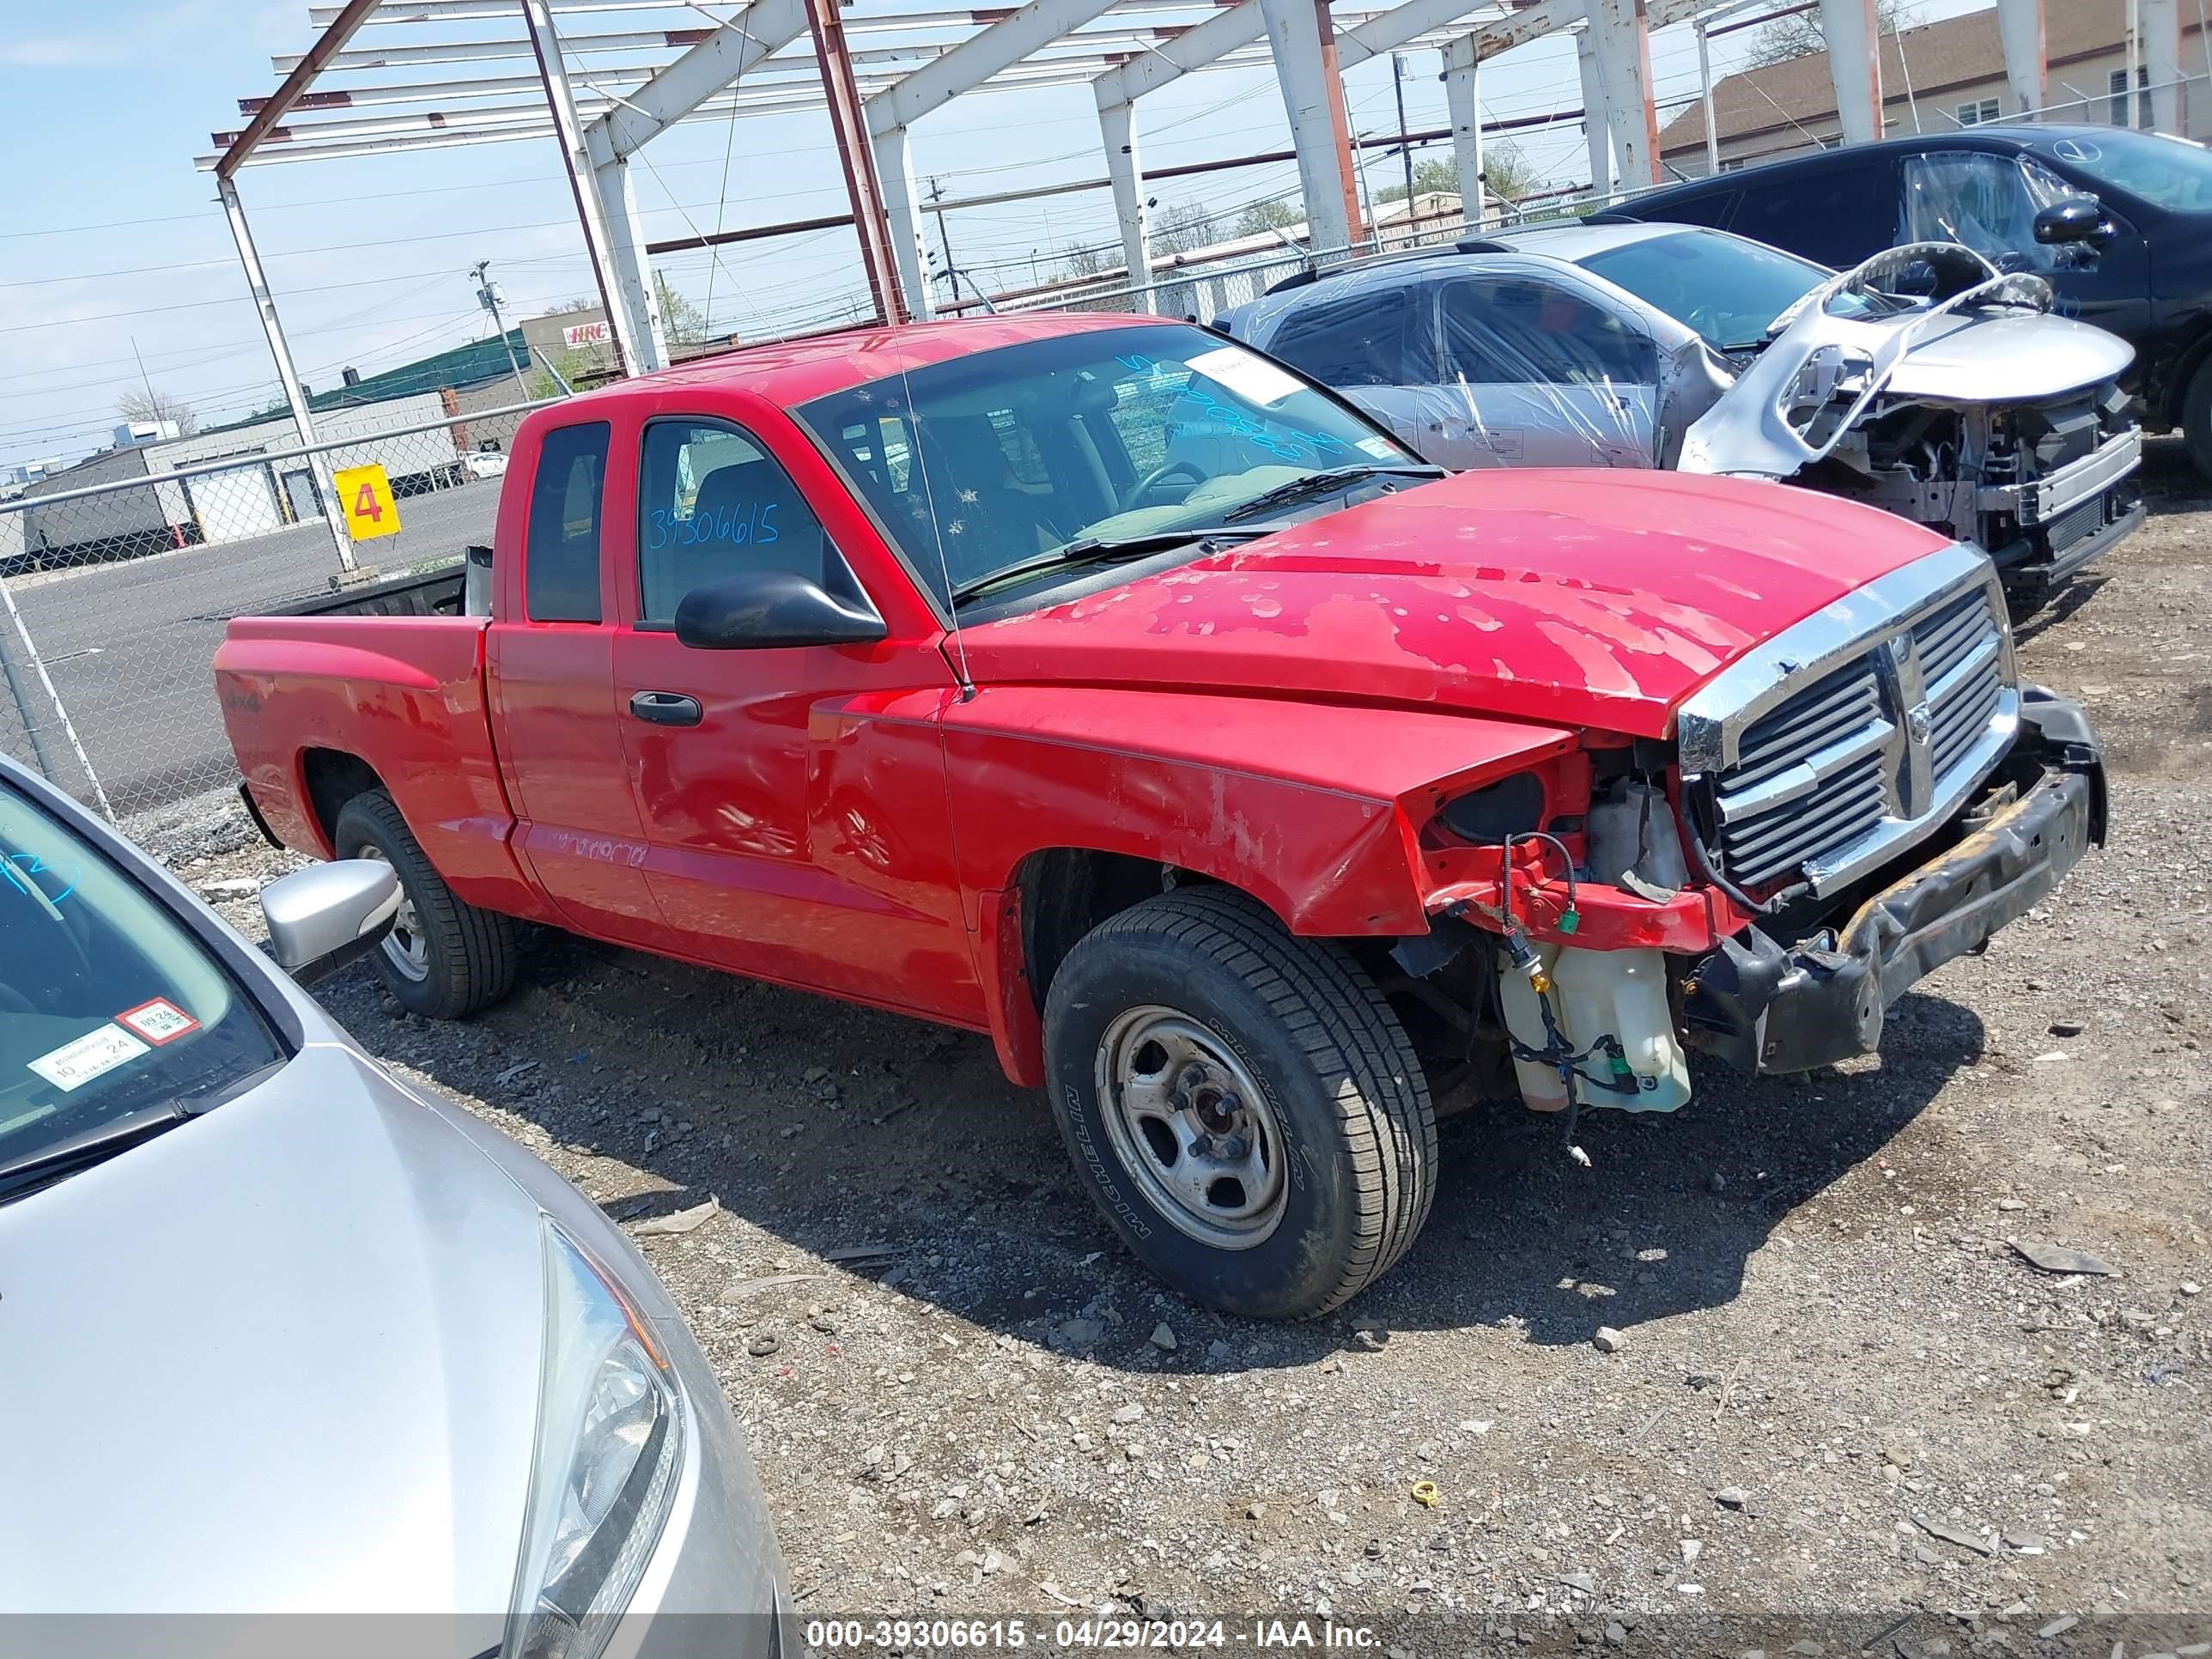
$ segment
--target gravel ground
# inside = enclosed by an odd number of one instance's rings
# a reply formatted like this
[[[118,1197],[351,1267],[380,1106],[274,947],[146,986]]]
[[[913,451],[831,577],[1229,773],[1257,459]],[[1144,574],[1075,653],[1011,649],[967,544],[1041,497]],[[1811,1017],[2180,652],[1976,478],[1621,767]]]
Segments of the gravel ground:
[[[362,969],[331,981],[324,999],[373,1053],[516,1135],[626,1222],[687,1310],[757,1454],[803,1615],[1260,1615],[1384,1621],[1413,1652],[1630,1644],[1672,1631],[1690,1648],[1858,1650],[1916,1612],[1893,1640],[1906,1659],[1946,1651],[2182,1649],[2212,1636],[2212,1146],[2203,1047],[2212,1035],[2203,779],[2212,761],[2212,512],[2171,442],[2152,447],[2148,527],[2021,632],[2025,673],[2087,701],[2110,749],[2112,836],[2045,907],[1896,1006],[1882,1056],[1805,1078],[1748,1083],[1704,1065],[1694,1103],[1672,1118],[1586,1116],[1587,1170],[1565,1157],[1557,1123],[1503,1109],[1448,1119],[1434,1218],[1407,1261],[1338,1318],[1291,1328],[1229,1322],[1180,1300],[1134,1269],[1074,1185],[1042,1101],[1005,1083],[984,1040],[552,935],[535,943],[513,1000],[466,1026],[405,1018]],[[229,808],[204,805],[140,827],[193,880],[256,883],[285,868]],[[2087,1251],[2108,1273],[2040,1272],[2014,1243]],[[687,1231],[646,1231],[712,1199],[720,1206]],[[250,896],[220,902],[252,931]]]

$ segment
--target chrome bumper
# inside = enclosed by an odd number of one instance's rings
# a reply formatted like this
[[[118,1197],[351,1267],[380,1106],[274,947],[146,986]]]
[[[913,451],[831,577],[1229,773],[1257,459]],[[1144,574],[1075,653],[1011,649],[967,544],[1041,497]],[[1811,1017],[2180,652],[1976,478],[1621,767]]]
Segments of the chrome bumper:
[[[2093,496],[2099,495],[2136,471],[2141,463],[2142,438],[2140,428],[2131,428],[2106,441],[2090,454],[2041,477],[2017,484],[1981,487],[1975,491],[1978,511],[2012,514],[2023,526],[2044,524]]]

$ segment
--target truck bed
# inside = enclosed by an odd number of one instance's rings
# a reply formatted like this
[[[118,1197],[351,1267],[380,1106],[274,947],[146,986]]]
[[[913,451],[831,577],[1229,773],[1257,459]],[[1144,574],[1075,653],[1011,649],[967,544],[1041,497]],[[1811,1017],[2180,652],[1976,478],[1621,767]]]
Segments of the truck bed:
[[[459,615],[252,616],[233,619],[213,664],[225,725],[251,797],[271,833],[287,846],[317,857],[331,858],[334,805],[365,764],[397,802],[433,863],[464,897],[517,915],[535,915],[542,907],[508,849],[514,822],[496,758],[486,703],[483,652],[487,619]]]

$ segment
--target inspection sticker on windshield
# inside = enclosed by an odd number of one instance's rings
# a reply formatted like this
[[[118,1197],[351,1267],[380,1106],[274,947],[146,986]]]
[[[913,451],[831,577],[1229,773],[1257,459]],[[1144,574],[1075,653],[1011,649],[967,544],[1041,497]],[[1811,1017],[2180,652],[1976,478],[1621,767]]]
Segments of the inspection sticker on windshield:
[[[199,1028],[199,1022],[166,999],[155,998],[115,1016],[116,1022],[156,1047],[163,1045]]]
[[[1252,352],[1232,344],[1207,351],[1187,360],[1190,371],[1210,379],[1250,402],[1264,407],[1279,402],[1303,388],[1303,383],[1290,373]]]
[[[112,1024],[102,1026],[56,1049],[27,1062],[29,1069],[66,1092],[149,1052],[148,1045],[119,1027]]]

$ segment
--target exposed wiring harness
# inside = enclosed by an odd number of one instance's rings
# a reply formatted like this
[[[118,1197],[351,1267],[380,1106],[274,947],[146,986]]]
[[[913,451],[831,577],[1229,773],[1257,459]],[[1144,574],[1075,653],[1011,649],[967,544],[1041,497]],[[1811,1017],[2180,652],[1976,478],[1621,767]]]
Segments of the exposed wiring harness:
[[[1557,836],[1543,830],[1508,835],[1503,844],[1500,875],[1501,911],[1506,948],[1516,967],[1526,975],[1536,999],[1547,1040],[1542,1049],[1529,1047],[1514,1036],[1504,1006],[1502,983],[1498,989],[1499,1018],[1513,1059],[1543,1066],[1557,1073],[1567,1103],[1565,1136],[1568,1155],[1587,1168],[1591,1159],[1574,1139],[1582,1101],[1577,1082],[1611,1093],[1635,1095],[1641,1087],[1616,1036],[1609,1033],[1585,1049],[1573,1050],[1559,1024],[1551,998],[1551,979],[1514,913],[1512,902],[1513,852],[1517,842],[1537,842],[1556,850],[1565,870],[1566,905],[1557,924],[1557,932],[1572,936],[1580,922],[1576,902],[1577,877],[1572,854]],[[1605,1058],[1607,1075],[1599,1076],[1583,1069],[1584,1063],[1601,1055]]]
[[[1763,902],[1753,899],[1719,871],[1697,826],[1693,815],[1686,810],[1680,815],[1691,856],[1701,873],[1742,910],[1755,915],[1771,916],[1812,890],[1811,882],[1801,880],[1778,890]]]

